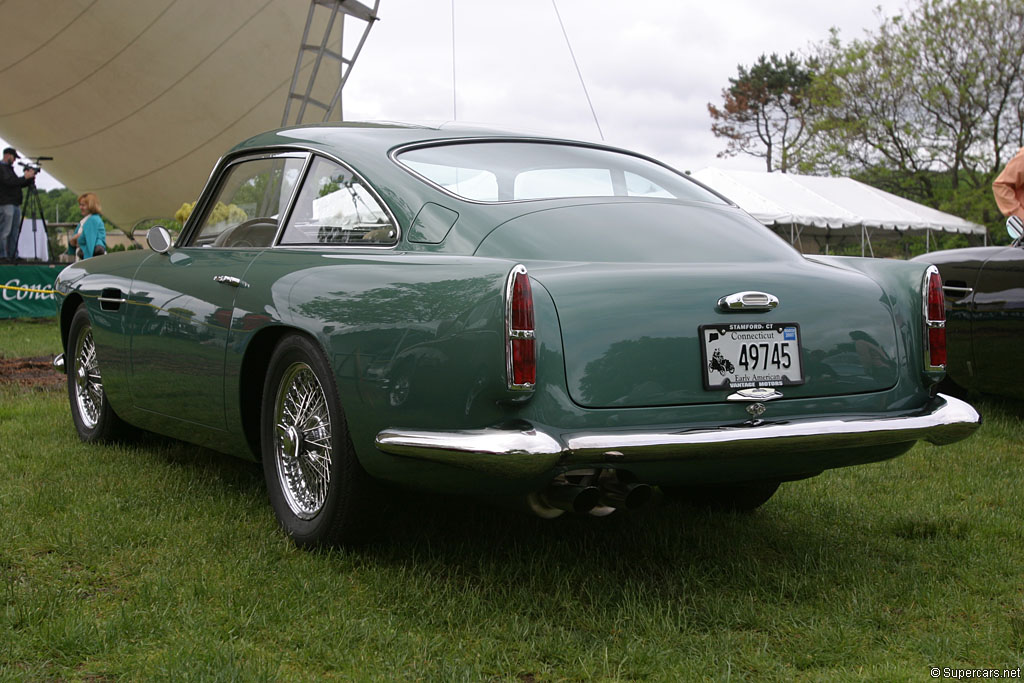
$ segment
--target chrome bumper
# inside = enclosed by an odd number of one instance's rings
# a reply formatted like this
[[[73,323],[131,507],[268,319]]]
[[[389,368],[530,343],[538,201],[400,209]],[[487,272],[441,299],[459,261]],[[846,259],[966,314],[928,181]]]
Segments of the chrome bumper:
[[[541,475],[556,467],[602,463],[619,465],[635,462],[677,461],[703,457],[726,458],[742,455],[770,456],[806,452],[878,447],[923,440],[939,445],[956,442],[972,434],[981,423],[981,417],[973,407],[958,399],[940,394],[920,411],[899,416],[871,416],[804,419],[754,425],[660,431],[646,430],[550,433],[531,426],[515,429],[492,428],[456,431],[431,431],[388,429],[380,432],[375,439],[378,449],[386,453],[446,464],[508,478],[527,478]]]

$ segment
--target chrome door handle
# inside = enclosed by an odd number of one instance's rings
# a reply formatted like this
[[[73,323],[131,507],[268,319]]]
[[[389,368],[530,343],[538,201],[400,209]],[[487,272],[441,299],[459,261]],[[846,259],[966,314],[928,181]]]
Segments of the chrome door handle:
[[[225,275],[217,275],[212,278],[216,282],[230,285],[230,286],[242,288],[250,286],[239,278]]]
[[[973,288],[949,285],[943,285],[943,291],[946,296],[950,298],[963,298],[969,296],[974,292]]]

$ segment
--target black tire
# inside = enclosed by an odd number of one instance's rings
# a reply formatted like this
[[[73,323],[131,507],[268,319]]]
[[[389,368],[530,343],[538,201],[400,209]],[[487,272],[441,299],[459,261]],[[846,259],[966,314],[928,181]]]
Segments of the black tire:
[[[280,341],[272,354],[265,379],[261,415],[261,442],[263,467],[271,505],[283,530],[300,547],[305,548],[362,543],[371,537],[371,480],[359,464],[353,448],[330,366],[317,344],[303,335],[290,334]]]
[[[664,495],[672,500],[691,507],[717,511],[740,512],[752,512],[770,499],[781,485],[778,481],[758,481],[729,484],[719,484],[695,486],[661,486]]]
[[[111,407],[104,390],[90,320],[84,303],[78,307],[73,316],[69,331],[65,355],[68,395],[73,420],[80,439],[84,442],[107,442],[124,436],[126,427]]]

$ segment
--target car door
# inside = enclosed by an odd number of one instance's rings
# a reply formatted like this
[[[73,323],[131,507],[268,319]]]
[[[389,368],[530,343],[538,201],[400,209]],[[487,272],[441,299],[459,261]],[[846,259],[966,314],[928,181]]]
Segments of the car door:
[[[236,296],[247,285],[244,276],[253,259],[273,244],[306,159],[305,153],[253,155],[232,161],[220,168],[196,206],[197,215],[189,219],[176,246],[166,254],[154,254],[138,269],[130,294],[129,386],[135,408],[213,429],[225,429],[224,363]]]
[[[974,388],[980,391],[1005,395],[1015,395],[1024,380],[1024,369],[1017,360],[1024,321],[1024,248],[1010,246],[997,251],[983,264],[974,287],[972,321],[973,355],[976,367]]]

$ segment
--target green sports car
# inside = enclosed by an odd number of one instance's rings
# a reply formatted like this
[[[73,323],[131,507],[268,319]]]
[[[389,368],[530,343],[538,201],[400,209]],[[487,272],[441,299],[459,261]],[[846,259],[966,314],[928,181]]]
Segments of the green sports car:
[[[129,425],[262,462],[272,506],[285,532],[301,547],[361,541],[391,485],[518,502],[545,518],[570,512],[600,515],[645,504],[654,495],[712,507],[749,510],[766,501],[782,482],[814,476],[826,469],[892,458],[921,440],[943,445],[971,435],[981,420],[971,405],[935,392],[946,362],[942,282],[928,264],[884,260],[803,256],[726,199],[653,159],[608,146],[457,127],[338,124],[287,128],[249,138],[221,159],[176,241],[161,227],[149,230],[149,249],[91,258],[63,270],[57,282],[64,353],[55,363],[66,372],[72,419],[83,441],[103,441]]]

